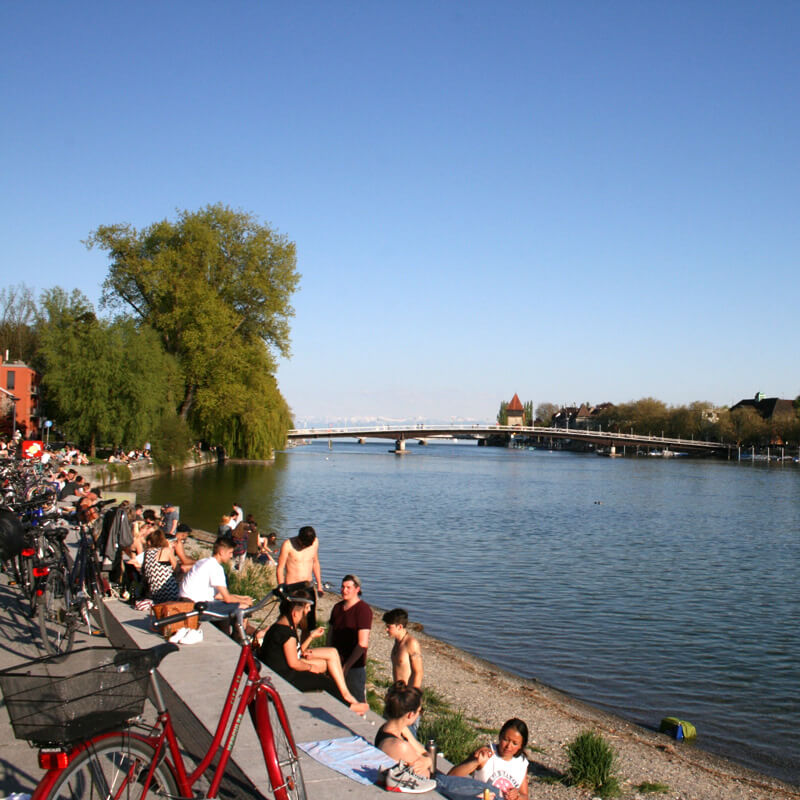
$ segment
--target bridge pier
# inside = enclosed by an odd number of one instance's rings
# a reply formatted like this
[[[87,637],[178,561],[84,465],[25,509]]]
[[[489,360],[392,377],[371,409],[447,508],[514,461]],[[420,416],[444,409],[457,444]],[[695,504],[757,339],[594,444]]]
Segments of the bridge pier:
[[[426,446],[429,444],[428,440],[424,438],[420,438],[418,441],[419,446]]]
[[[405,439],[397,439],[395,442],[395,450],[389,452],[393,452],[398,455],[402,455],[406,453],[406,449],[405,444],[406,444]]]
[[[366,443],[366,438],[364,437],[360,437],[358,440],[358,444],[363,445]]]

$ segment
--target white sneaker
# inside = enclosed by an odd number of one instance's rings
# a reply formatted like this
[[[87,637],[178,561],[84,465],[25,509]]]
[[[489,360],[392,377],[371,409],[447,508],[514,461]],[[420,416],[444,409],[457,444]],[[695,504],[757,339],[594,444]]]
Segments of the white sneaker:
[[[402,761],[396,765],[388,769],[386,773],[386,787],[387,791],[410,793],[423,793],[436,789],[436,781],[416,775],[408,764]]]
[[[189,630],[191,630],[187,627],[182,627],[175,632],[169,639],[169,642],[177,644],[181,643]]]
[[[182,645],[188,645],[200,643],[203,641],[203,633],[201,629],[184,628],[186,632],[179,643]]]

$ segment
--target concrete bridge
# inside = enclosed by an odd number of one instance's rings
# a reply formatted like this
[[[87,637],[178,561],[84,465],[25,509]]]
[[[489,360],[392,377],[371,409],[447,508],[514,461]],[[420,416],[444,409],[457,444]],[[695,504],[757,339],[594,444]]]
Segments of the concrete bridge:
[[[430,438],[477,439],[479,445],[491,436],[506,434],[523,437],[537,436],[554,439],[558,438],[585,442],[608,447],[610,455],[615,455],[617,448],[627,446],[653,448],[672,451],[700,453],[727,453],[728,458],[734,445],[690,439],[670,438],[669,437],[576,429],[527,426],[507,426],[484,424],[462,425],[405,424],[396,426],[385,426],[293,429],[288,432],[288,439],[293,440],[320,438],[356,438],[360,440],[371,438],[394,440],[396,453],[404,453],[406,441],[416,439],[423,443]]]

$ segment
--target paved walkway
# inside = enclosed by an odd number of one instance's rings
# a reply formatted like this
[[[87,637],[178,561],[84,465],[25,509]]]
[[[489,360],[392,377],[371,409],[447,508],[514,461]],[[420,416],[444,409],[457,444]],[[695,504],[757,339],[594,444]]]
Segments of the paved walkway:
[[[215,727],[239,652],[239,647],[210,624],[204,623],[204,643],[185,647],[162,662],[159,672],[168,688],[166,698],[184,748],[194,754],[203,749]],[[371,742],[382,720],[371,711],[364,720],[326,693],[301,693],[277,676],[273,678],[286,706],[296,740],[300,742],[322,740],[359,734]],[[16,590],[8,587],[4,575],[0,581],[0,601],[4,611],[0,620],[0,668],[40,656],[38,627],[33,627],[22,612]],[[3,705],[0,715],[0,799],[14,792],[31,793],[41,775],[37,762],[37,751],[15,739]],[[246,721],[241,727],[234,751],[235,767],[224,791],[226,799],[270,797],[262,753],[252,726]],[[320,764],[302,752],[301,763],[309,800],[375,800],[386,795],[378,787],[359,784]],[[114,599],[105,603],[115,621],[109,635],[114,646],[150,647],[163,640],[150,630],[145,615]],[[91,644],[106,644],[105,640],[92,637]],[[439,798],[438,793],[430,792],[425,797]]]

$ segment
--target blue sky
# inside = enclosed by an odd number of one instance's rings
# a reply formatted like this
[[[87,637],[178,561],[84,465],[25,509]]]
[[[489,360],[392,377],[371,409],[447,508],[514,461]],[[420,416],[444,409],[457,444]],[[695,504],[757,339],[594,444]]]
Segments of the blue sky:
[[[251,212],[296,242],[301,286],[294,299],[292,359],[281,362],[278,380],[298,420],[353,417],[490,419],[512,394],[538,402],[621,402],[652,395],[673,405],[701,399],[724,405],[759,391],[788,398],[798,395],[800,138],[800,5],[793,2],[271,2],[2,3],[0,197],[3,284],[76,287],[97,301],[107,265],[104,255],[80,244],[99,224],[127,222],[137,227],[218,201]]]

